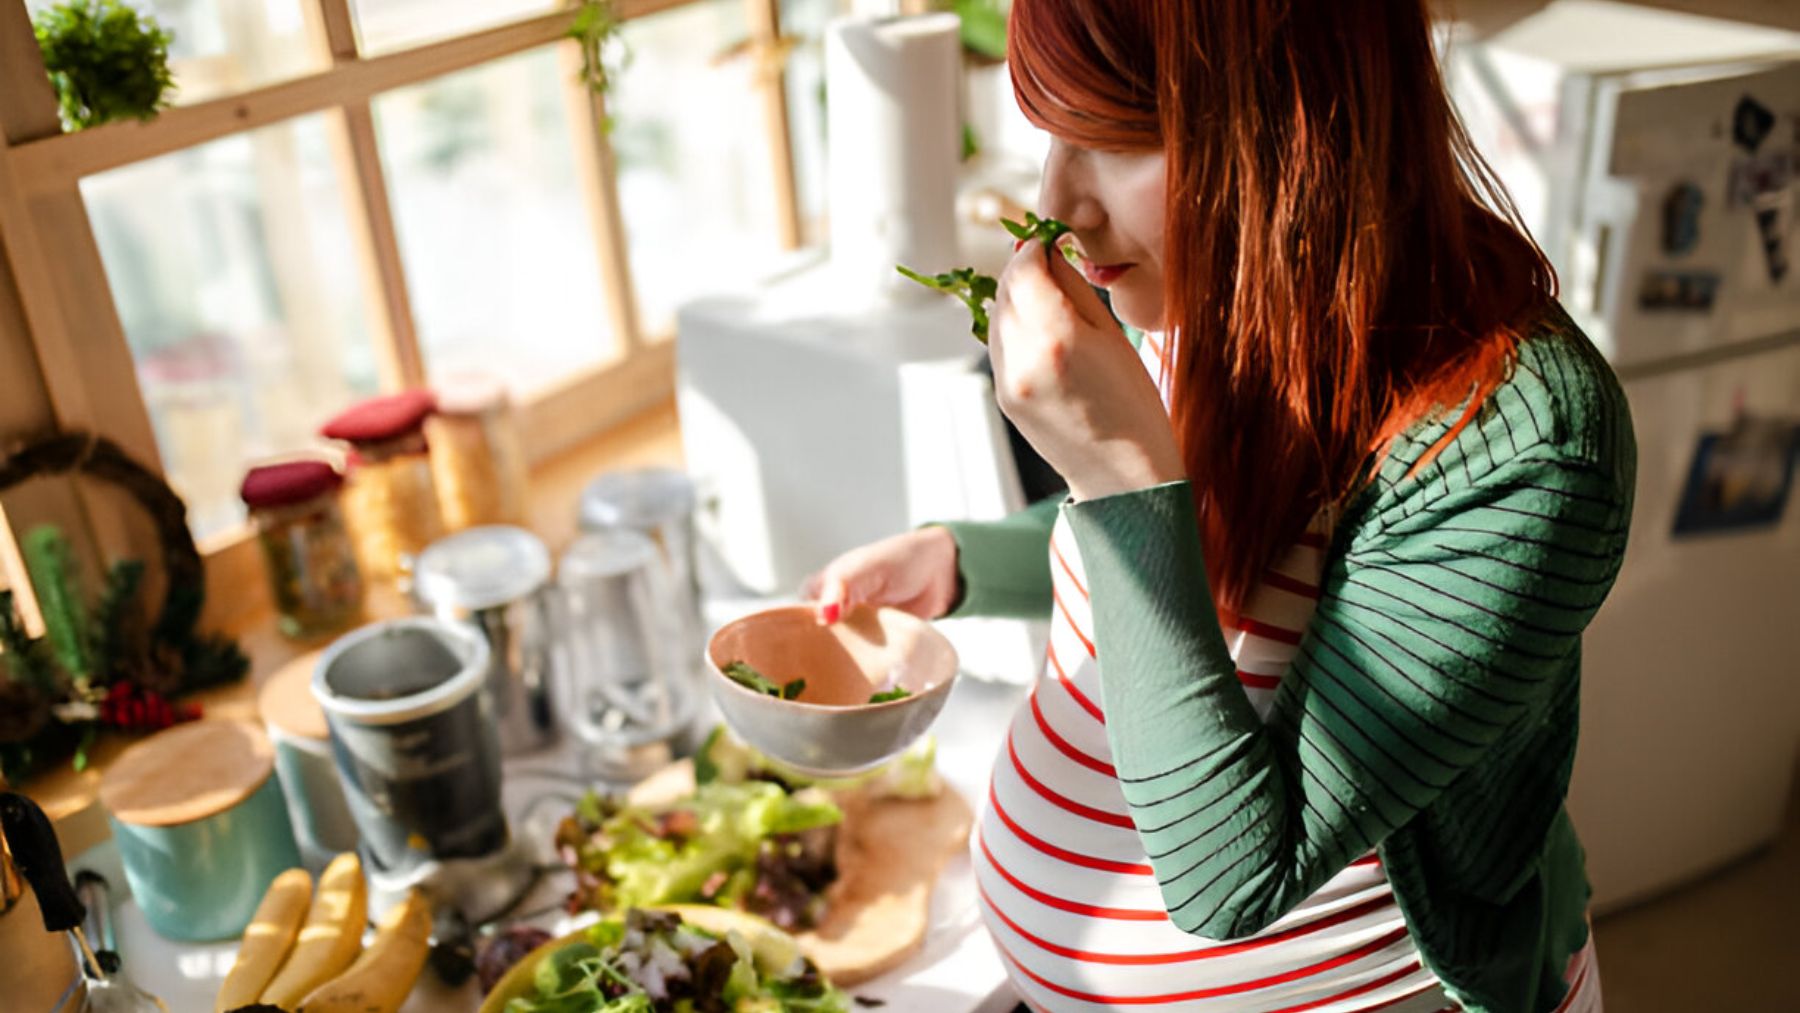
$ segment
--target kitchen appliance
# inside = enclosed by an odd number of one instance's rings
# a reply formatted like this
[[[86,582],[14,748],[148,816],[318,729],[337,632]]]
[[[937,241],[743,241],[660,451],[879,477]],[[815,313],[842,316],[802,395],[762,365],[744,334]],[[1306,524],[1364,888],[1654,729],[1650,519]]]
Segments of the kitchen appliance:
[[[418,557],[414,572],[414,593],[422,605],[443,620],[463,623],[480,632],[488,646],[489,669],[487,682],[502,753],[509,756],[541,749],[553,743],[558,732],[552,709],[552,677],[557,629],[551,585],[551,558],[542,540],[520,527],[493,525],[469,529],[434,542]]]
[[[688,642],[675,634],[686,627],[666,621],[692,598],[687,589],[676,586],[653,541],[647,535],[623,527],[585,533],[563,554],[558,583],[566,607],[568,672],[565,714],[588,774],[605,779],[635,782],[688,751],[700,694],[697,666]]]
[[[372,894],[371,909],[379,911],[399,901],[411,887],[419,887],[477,922],[498,914],[527,889],[533,876],[530,858],[513,840],[501,804],[501,758],[486,639],[465,625],[425,616],[373,623],[336,640],[322,654],[312,682],[313,693],[324,710],[339,771],[358,831]]]
[[[697,501],[694,483],[682,470],[655,468],[608,472],[589,483],[581,492],[578,508],[580,529],[585,532],[632,531],[648,536],[666,576],[658,589],[669,595],[664,606],[646,618],[668,627],[663,635],[679,650],[673,656],[699,669],[706,636],[701,609],[700,567],[695,522]]]
[[[1800,409],[1800,272],[1788,266],[1800,253],[1800,35],[1617,4],[1560,0],[1487,40],[1454,44],[1447,57],[1453,93],[1478,147],[1495,167],[1560,273],[1563,304],[1609,357],[1630,399],[1640,452],[1636,505],[1627,557],[1616,586],[1584,639],[1582,731],[1569,807],[1587,849],[1596,909],[1616,908],[1708,872],[1773,840],[1789,800],[1800,733],[1800,624],[1800,508],[1784,503]]]

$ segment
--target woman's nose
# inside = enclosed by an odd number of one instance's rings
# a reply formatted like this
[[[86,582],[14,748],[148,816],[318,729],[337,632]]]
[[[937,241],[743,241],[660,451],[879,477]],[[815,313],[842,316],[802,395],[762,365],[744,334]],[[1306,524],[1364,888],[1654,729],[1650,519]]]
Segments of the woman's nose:
[[[1092,193],[1084,160],[1079,151],[1054,140],[1045,163],[1039,198],[1039,213],[1062,221],[1077,231],[1090,231],[1098,228],[1105,219],[1103,207]]]

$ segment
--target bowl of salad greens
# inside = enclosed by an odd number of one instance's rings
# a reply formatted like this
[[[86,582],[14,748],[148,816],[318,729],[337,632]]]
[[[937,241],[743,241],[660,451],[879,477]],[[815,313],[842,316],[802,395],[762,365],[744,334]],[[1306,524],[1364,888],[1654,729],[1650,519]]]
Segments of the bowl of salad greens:
[[[722,908],[679,906],[654,909],[632,908],[539,947],[510,969],[486,996],[480,1013],[848,1013],[852,1000],[824,978],[791,937],[753,915]]]
[[[927,731],[946,701],[959,668],[955,648],[930,623],[897,609],[861,607],[829,625],[818,620],[811,606],[778,607],[746,616],[717,630],[709,644],[710,690],[731,730],[749,746],[806,774],[829,777],[869,770],[897,756]]]

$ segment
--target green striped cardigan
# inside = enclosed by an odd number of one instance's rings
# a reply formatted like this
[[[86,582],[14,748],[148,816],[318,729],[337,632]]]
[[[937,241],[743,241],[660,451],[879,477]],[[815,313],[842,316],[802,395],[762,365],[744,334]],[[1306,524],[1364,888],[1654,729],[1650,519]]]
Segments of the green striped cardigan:
[[[1349,503],[1332,537],[1317,610],[1265,724],[1242,693],[1209,596],[1191,489],[1185,481],[1081,503],[1044,502],[998,523],[947,523],[958,543],[963,594],[954,615],[1045,615],[1051,604],[1046,542],[1058,508],[1066,513],[1088,574],[1109,738],[1125,797],[1143,834],[1174,925],[1210,939],[1243,937],[1271,924],[1374,845],[1423,958],[1468,1010],[1515,1013],[1552,1009],[1562,995],[1564,963],[1586,940],[1584,859],[1563,807],[1577,739],[1580,635],[1608,592],[1623,557],[1632,499],[1636,452],[1625,399],[1601,356],[1559,311],[1552,324],[1522,342],[1512,373],[1463,432],[1414,476],[1407,473],[1461,411],[1418,425],[1396,441],[1374,481]]]

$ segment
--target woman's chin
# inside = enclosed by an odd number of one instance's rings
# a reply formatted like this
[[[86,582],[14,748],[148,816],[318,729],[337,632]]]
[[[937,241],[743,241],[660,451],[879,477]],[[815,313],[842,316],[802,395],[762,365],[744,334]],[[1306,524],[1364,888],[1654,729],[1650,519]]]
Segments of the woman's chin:
[[[1160,291],[1145,292],[1138,279],[1127,277],[1108,290],[1112,312],[1122,322],[1141,331],[1161,332],[1164,328],[1162,322],[1162,300]]]

